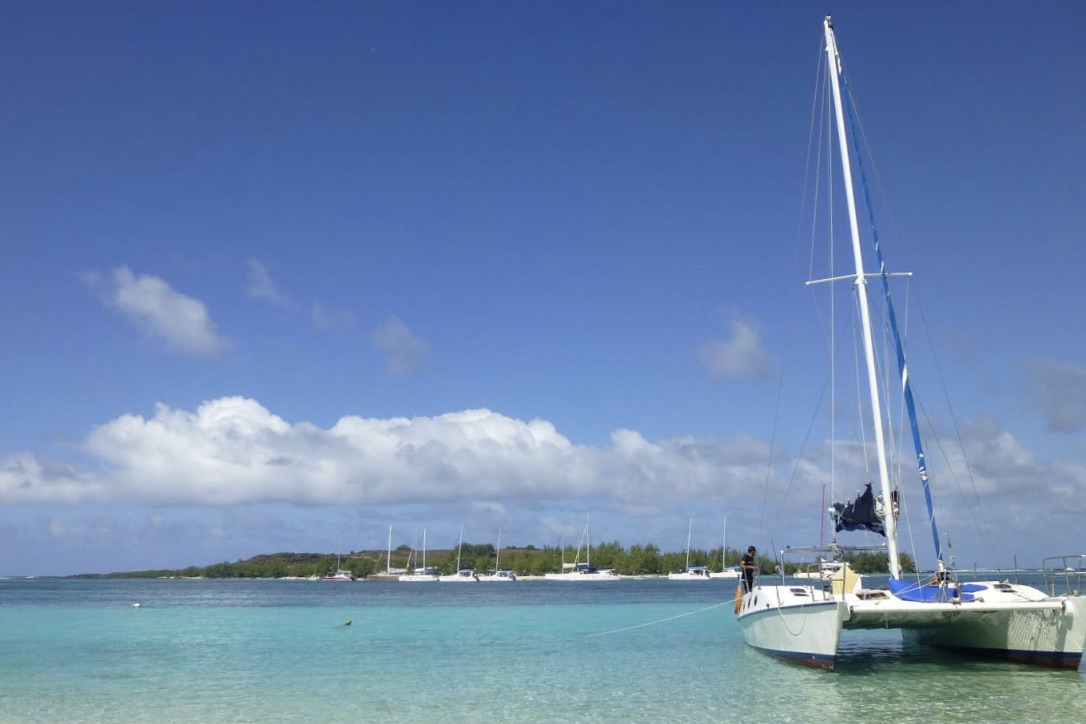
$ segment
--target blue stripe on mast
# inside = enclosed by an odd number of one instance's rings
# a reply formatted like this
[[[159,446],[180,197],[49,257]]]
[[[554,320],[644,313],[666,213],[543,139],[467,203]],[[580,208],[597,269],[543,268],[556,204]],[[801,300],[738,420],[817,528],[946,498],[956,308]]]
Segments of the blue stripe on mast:
[[[850,127],[856,162],[874,246],[879,266],[879,272],[886,301],[889,321],[895,344],[897,359],[910,426],[931,527],[937,559],[941,564],[943,560],[939,535],[937,529],[922,442],[919,432],[913,394],[911,388],[904,353],[889,286],[889,278],[880,244],[872,208],[850,101],[850,93],[842,93],[848,122]],[[847,81],[841,72],[838,77],[847,90]],[[888,506],[893,514],[892,503],[888,502]]]

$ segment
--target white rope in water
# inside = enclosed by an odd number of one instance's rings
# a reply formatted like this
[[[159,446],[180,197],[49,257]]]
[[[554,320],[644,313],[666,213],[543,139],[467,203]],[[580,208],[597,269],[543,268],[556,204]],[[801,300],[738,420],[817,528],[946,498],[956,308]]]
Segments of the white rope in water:
[[[587,637],[594,637],[603,636],[658,624],[705,612],[732,603],[730,600],[722,603],[717,604],[701,609],[673,616],[658,620],[607,631],[588,634]]]

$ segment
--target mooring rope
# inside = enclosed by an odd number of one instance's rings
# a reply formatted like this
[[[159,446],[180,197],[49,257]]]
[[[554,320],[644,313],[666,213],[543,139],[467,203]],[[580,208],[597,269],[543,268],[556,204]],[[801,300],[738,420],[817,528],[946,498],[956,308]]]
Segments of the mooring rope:
[[[613,634],[644,627],[655,625],[666,622],[705,612],[732,603],[730,600],[701,609],[684,613],[658,620],[634,625],[607,631],[588,634],[587,637],[595,637]]]

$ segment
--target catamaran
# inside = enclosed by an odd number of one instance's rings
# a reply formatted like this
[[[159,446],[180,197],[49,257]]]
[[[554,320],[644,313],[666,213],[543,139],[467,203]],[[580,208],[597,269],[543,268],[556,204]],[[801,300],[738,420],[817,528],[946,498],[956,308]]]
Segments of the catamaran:
[[[890,294],[890,273],[886,271],[863,174],[853,109],[831,19],[824,20],[825,52],[847,209],[853,271],[820,282],[851,281],[859,316],[868,401],[867,408],[878,473],[878,495],[868,486],[854,502],[834,505],[831,512],[838,530],[866,530],[885,537],[890,576],[887,589],[867,589],[847,564],[838,568],[825,586],[820,581],[767,583],[759,581],[742,598],[736,612],[746,643],[767,653],[810,666],[834,669],[843,630],[900,628],[906,637],[924,644],[991,657],[1053,667],[1078,668],[1086,641],[1086,597],[1081,594],[1086,571],[1086,555],[1057,556],[1044,559],[1045,590],[1006,581],[960,582],[951,557],[945,556],[936,524],[928,473],[901,339]],[[906,410],[935,550],[935,573],[930,577],[907,579],[900,565],[898,543],[899,490],[891,484],[882,398],[893,387],[901,393],[900,403]],[[896,381],[889,385],[880,380],[874,348],[868,282],[879,283],[883,294],[883,312],[890,337],[887,346],[897,361]],[[878,272],[866,272],[858,222],[850,147],[856,151],[855,167],[862,185]],[[821,546],[810,549],[820,562],[828,554],[847,552],[837,546],[828,551]],[[778,562],[785,570],[783,551]]]
[[[610,581],[619,580],[620,576],[612,569],[598,569],[591,564],[591,534],[590,519],[586,518],[586,525],[577,549],[575,560],[572,564],[562,563],[562,571],[558,573],[546,573],[544,577],[548,580],[585,582],[592,581]],[[584,563],[578,562],[582,543],[586,547],[586,559]]]

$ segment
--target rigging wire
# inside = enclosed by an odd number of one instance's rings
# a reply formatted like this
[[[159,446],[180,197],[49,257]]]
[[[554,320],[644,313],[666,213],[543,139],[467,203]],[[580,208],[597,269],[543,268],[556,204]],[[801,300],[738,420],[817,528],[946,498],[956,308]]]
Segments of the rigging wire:
[[[898,395],[898,436],[896,442],[897,454],[895,460],[895,469],[899,483],[898,487],[903,491],[899,498],[899,505],[901,513],[906,522],[905,528],[909,543],[909,550],[913,560],[917,576],[919,576],[919,565],[915,563],[919,560],[917,543],[911,523],[910,509],[901,483],[904,479],[903,465],[905,444],[903,440],[906,429],[903,419],[907,412],[903,400]],[[904,319],[905,327],[902,338],[902,345],[907,347],[909,334],[910,302],[912,285],[906,277],[905,288]]]
[[[775,408],[774,420],[770,440],[770,445],[763,496],[762,507],[758,530],[757,540],[761,540],[764,528],[768,503],[770,484],[773,465],[775,444],[780,413],[781,394],[784,375],[782,370],[779,376]],[[726,548],[722,554],[726,557]],[[786,487],[785,499],[788,491]]]
[[[826,75],[828,66],[820,44],[815,47],[816,61],[814,87],[811,100],[811,110],[807,143],[806,162],[800,199],[800,212],[797,218],[794,244],[795,254],[793,264],[799,268],[799,251],[805,226],[804,220],[809,199],[812,216],[817,219],[819,207],[817,200],[819,196],[821,176],[811,173],[813,157],[816,170],[822,166],[822,130],[825,126],[824,115],[819,112],[820,90],[827,86]],[[783,392],[784,370],[782,366],[777,389],[774,419],[770,442],[770,446],[758,532],[759,539],[765,528],[773,465]],[[812,223],[809,233],[808,279],[812,278],[814,258],[814,236],[816,224]],[[796,477],[802,450],[785,488],[783,498],[786,499]],[[803,442],[803,448],[807,446],[813,426],[813,418]],[[825,106],[825,93],[822,92],[822,106]],[[819,406],[825,393],[824,389],[819,399]]]
[[[830,377],[828,376],[824,384],[817,403],[814,407],[804,438],[794,464],[792,474],[787,483],[781,500],[782,504],[786,502],[789,493],[798,475],[801,466],[803,462],[803,456],[810,440],[814,425],[826,395],[826,391],[829,385]]]
[[[943,368],[934,345],[929,343],[928,347],[940,385],[947,410],[973,496],[972,504],[966,506],[977,530],[982,536],[989,555],[994,560],[996,554],[991,531],[968,456],[960,425],[947,386]],[[887,219],[892,238],[896,241],[896,246],[907,266],[909,262],[908,249],[894,215],[879,167],[875,162],[871,147],[862,122],[859,106],[853,93],[851,82],[846,82],[845,86],[855,121],[854,126],[871,170],[881,207]],[[960,495],[965,499],[966,495],[951,459],[940,437],[935,434],[935,428],[928,413],[925,409],[923,415],[932,439],[942,455],[948,473],[954,481]],[[925,339],[934,340],[924,309],[922,297],[917,289],[916,304]],[[918,397],[914,388],[914,397]]]

